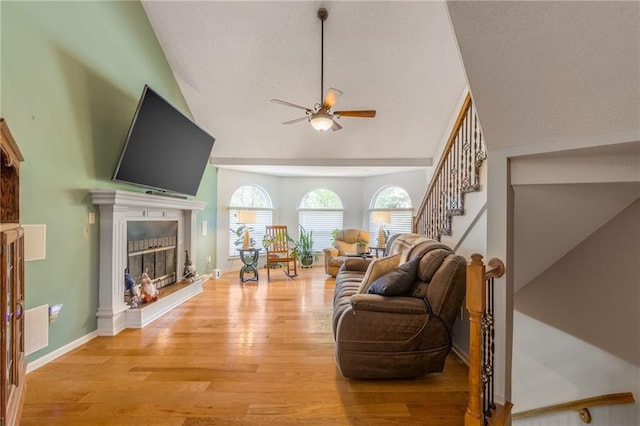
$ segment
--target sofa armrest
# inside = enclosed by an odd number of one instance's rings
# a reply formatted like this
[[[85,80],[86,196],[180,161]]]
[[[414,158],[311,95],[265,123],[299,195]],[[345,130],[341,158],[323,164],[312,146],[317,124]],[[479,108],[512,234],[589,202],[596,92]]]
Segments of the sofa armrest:
[[[351,297],[351,304],[354,311],[362,311],[383,312],[397,314],[427,314],[428,312],[425,304],[422,299],[411,297],[387,297],[374,294],[356,294]]]
[[[366,272],[368,267],[372,260],[358,257],[354,257],[352,258],[347,258],[344,263],[342,267],[345,270],[349,271],[353,271]]]

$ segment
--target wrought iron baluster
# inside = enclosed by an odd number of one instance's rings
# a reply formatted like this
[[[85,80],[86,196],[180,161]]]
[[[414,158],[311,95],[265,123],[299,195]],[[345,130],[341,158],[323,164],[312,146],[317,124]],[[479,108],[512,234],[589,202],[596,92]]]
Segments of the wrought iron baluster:
[[[429,185],[426,195],[413,220],[413,231],[423,233],[429,237],[441,241],[441,235],[451,235],[452,215],[463,214],[464,206],[464,193],[478,189],[479,185],[479,169],[487,155],[483,150],[483,143],[481,129],[469,94],[457,119],[456,124],[449,137],[447,144]]]

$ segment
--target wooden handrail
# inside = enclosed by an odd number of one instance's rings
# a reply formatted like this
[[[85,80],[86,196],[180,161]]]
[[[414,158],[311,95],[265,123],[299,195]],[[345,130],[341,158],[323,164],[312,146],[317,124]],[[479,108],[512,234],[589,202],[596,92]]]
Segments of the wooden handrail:
[[[519,419],[523,418],[550,414],[567,411],[577,411],[581,419],[585,423],[591,423],[591,416],[588,408],[599,406],[605,406],[632,403],[636,402],[632,392],[625,392],[623,393],[608,394],[557,404],[548,406],[519,412],[512,415],[512,419]]]
[[[491,258],[487,263],[485,270],[485,279],[488,280],[494,278],[498,278],[502,277],[505,271],[505,267],[503,262],[497,258]],[[470,257],[476,256],[480,256],[480,262],[481,260],[481,255],[475,254]]]
[[[464,214],[464,193],[480,190],[480,168],[486,158],[486,153],[479,121],[469,92],[464,101],[427,189],[426,193],[413,219],[412,226],[413,232],[421,234],[433,239],[440,241],[441,235],[451,235],[452,216]]]
[[[471,104],[471,96],[468,92],[450,135],[436,168],[434,171],[433,176],[437,176],[441,173],[445,163],[445,161],[455,141],[463,120],[464,119]],[[420,207],[418,211],[424,210],[427,201],[434,189],[436,180],[432,179]]]

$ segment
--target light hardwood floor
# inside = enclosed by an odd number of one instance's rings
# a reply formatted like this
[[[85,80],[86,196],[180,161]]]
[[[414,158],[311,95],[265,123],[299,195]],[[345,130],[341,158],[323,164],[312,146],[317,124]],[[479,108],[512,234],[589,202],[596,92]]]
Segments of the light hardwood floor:
[[[178,425],[189,426],[212,425],[435,425],[439,426],[462,425],[467,398],[467,367],[451,354],[444,373],[408,380],[362,381],[344,379],[335,366],[330,321],[334,279],[328,278],[319,265],[310,269],[300,269],[298,278],[288,279],[281,270],[272,270],[270,283],[266,279],[266,270],[260,269],[260,282],[239,283],[237,272],[204,283],[205,291],[141,330],[126,330],[114,337],[99,337],[27,375],[27,394],[21,425]]]

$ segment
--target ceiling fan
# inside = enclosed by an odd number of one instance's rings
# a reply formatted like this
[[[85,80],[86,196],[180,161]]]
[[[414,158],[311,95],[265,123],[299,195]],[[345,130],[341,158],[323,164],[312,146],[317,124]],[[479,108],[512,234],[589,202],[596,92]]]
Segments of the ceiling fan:
[[[329,88],[322,103],[315,104],[314,108],[309,108],[277,99],[271,99],[272,102],[300,109],[305,110],[306,116],[282,123],[284,124],[291,124],[306,120],[311,123],[312,127],[317,130],[325,131],[330,129],[334,131],[340,130],[343,128],[336,120],[342,117],[350,117],[373,118],[376,114],[376,110],[330,111],[335,104],[343,92],[334,88]],[[324,77],[324,22],[328,16],[328,11],[324,8],[320,8],[316,14],[321,21],[321,100],[323,95]]]

